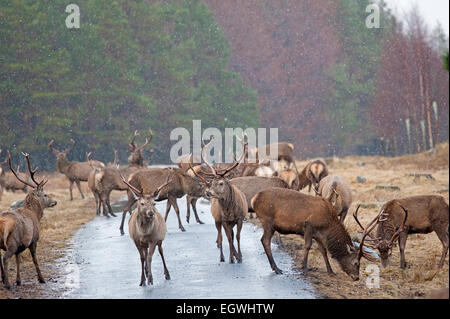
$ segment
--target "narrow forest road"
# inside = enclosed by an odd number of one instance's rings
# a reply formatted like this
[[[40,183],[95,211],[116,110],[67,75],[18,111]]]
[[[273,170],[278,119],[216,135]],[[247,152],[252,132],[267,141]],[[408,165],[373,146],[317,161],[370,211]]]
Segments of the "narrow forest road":
[[[316,298],[314,290],[293,268],[293,262],[289,255],[272,244],[274,257],[280,268],[285,271],[283,275],[275,275],[271,270],[260,241],[262,230],[253,224],[245,223],[241,234],[242,264],[219,263],[219,252],[215,242],[217,234],[211,214],[209,204],[200,200],[197,205],[200,218],[205,224],[197,224],[192,215],[190,224],[186,224],[186,201],[184,196],[179,202],[182,220],[187,232],[179,231],[175,211],[171,210],[167,221],[168,231],[163,244],[164,253],[171,280],[165,281],[161,259],[157,250],[153,256],[152,269],[154,286],[140,287],[140,261],[138,252],[128,234],[127,218],[124,237],[119,234],[120,214],[115,218],[98,217],[81,228],[73,238],[68,258],[69,262],[66,270],[69,276],[66,282],[70,288],[63,298],[220,298]],[[228,243],[224,234],[224,259],[228,260]],[[165,210],[166,200],[157,204],[157,208],[162,214]]]

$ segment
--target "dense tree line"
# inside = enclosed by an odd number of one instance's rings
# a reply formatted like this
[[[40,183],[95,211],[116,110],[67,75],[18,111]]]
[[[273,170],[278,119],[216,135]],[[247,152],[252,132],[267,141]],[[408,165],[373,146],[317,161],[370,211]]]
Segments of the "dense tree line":
[[[67,29],[65,21],[67,1],[57,0],[30,1],[26,0],[2,1],[0,7],[0,128],[0,148],[12,150],[13,155],[25,150],[33,155],[33,162],[45,169],[54,169],[54,157],[45,146],[52,138],[60,149],[69,145],[71,137],[78,143],[69,158],[84,161],[86,150],[94,151],[92,157],[111,161],[114,148],[118,149],[120,160],[125,161],[128,141],[135,129],[141,130],[141,140],[151,127],[155,135],[150,146],[154,148],[154,160],[162,162],[168,159],[170,129],[177,127],[192,128],[192,119],[201,119],[203,127],[258,127],[257,97],[254,91],[244,86],[239,74],[229,69],[230,48],[226,38],[206,5],[195,0],[167,1],[124,0],[102,1],[81,0],[76,2],[80,9],[80,28]]]

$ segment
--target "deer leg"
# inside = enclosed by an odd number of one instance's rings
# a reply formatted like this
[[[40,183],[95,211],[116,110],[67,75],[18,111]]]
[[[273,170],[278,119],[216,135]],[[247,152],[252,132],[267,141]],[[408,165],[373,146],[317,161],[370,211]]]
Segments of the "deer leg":
[[[100,214],[100,205],[101,205],[98,193],[95,190],[93,193],[96,205],[96,215],[99,216]]]
[[[163,254],[162,241],[158,242],[158,250],[162,260],[164,268],[164,272],[165,278],[166,280],[170,280],[170,275],[165,262],[165,259]]]
[[[157,243],[150,243],[149,245],[147,257],[146,273],[147,275],[147,284],[149,284],[153,285],[153,279],[151,269],[152,258],[155,250],[156,244]]]
[[[234,237],[232,229],[232,226],[227,222],[226,221],[223,225],[229,244],[230,255],[229,256],[229,263],[232,264],[234,263],[234,257],[235,249],[233,243]]]
[[[80,182],[81,181],[77,180],[75,182],[80,193],[83,200],[85,198],[83,193],[82,192]]]
[[[448,225],[444,226],[445,227],[439,226],[435,226],[434,224],[434,229],[438,237],[441,242],[443,247],[442,250],[442,255],[439,263],[438,268],[442,268],[444,264],[446,256],[448,252],[449,248],[449,236]]]
[[[168,200],[170,200],[171,204],[174,208],[177,216],[179,227],[180,230],[184,232],[185,231],[186,231],[181,222],[179,208],[177,204],[177,202],[176,198],[172,199],[172,198]]]
[[[405,251],[406,242],[408,234],[404,232],[401,232],[398,238],[398,241],[400,253],[400,266],[403,270],[404,269],[406,268]]]
[[[274,228],[270,225],[265,225],[263,226],[264,232],[261,241],[268,259],[271,267],[273,271],[277,274],[282,274],[282,272],[277,266],[272,255],[271,248],[271,240],[274,233]]]
[[[192,197],[188,195],[187,198],[187,207],[186,222],[189,223],[190,219],[190,207],[193,199]]]
[[[312,239],[313,231],[312,227],[308,222],[304,222],[304,230],[305,250],[305,254],[304,259],[302,263],[302,267],[303,271],[307,271],[308,270],[307,267],[308,256],[310,249],[312,245]]]
[[[6,251],[4,256],[3,257],[3,272],[2,272],[4,276],[4,286],[8,289],[12,288],[11,287],[8,277],[8,259],[14,254],[9,251]]]
[[[216,228],[218,232],[217,238],[216,240],[217,246],[220,250],[220,262],[224,262],[224,257],[222,247],[222,224],[220,221],[216,221],[215,224]]]
[[[133,206],[136,201],[136,200],[133,195],[128,192],[128,201],[125,207],[124,206],[124,211],[123,211],[121,223],[119,228],[120,230],[121,235],[125,235],[124,234],[123,228],[125,219],[127,212],[131,211],[131,207]],[[131,212],[130,213],[131,215]]]
[[[41,283],[45,283],[45,281],[41,273],[38,263],[37,259],[36,254],[37,243],[35,242],[30,245],[29,249],[32,256],[33,262],[35,266],[38,278],[38,281]]]
[[[275,232],[276,234],[276,242],[282,249],[284,246],[282,242],[281,236],[279,232]]]
[[[106,199],[106,206],[107,204],[109,214],[114,217],[117,217],[113,212],[110,202],[110,193],[112,192],[108,192]]]
[[[318,244],[319,249],[322,254],[323,257],[326,265],[327,271],[330,274],[334,274],[333,270],[332,269],[327,255],[327,251],[325,247],[322,242],[318,241],[316,241]]]
[[[145,256],[147,248],[138,247],[139,255],[140,253],[141,267],[141,277],[140,286],[145,286],[145,266],[146,256]]]
[[[239,220],[237,224],[237,228],[236,237],[238,248],[238,253],[236,257],[238,262],[238,263],[242,263],[242,255],[240,245],[240,235],[242,228],[243,223],[242,220]]]
[[[192,198],[191,203],[194,213],[196,220],[196,222],[200,224],[204,224],[204,222],[202,222],[199,218],[198,214],[197,213],[196,205],[198,198]]]
[[[70,180],[69,190],[70,192],[70,199],[72,202],[73,198],[73,185],[74,181],[72,180]]]
[[[164,218],[167,223],[167,221],[168,216],[171,206],[172,206],[169,199],[168,198],[166,205],[165,217]]]
[[[2,283],[5,283],[5,276],[3,264],[1,250],[0,251],[0,273],[2,281]]]
[[[21,285],[20,270],[20,259],[19,254],[14,255],[16,256],[16,285],[19,286]]]

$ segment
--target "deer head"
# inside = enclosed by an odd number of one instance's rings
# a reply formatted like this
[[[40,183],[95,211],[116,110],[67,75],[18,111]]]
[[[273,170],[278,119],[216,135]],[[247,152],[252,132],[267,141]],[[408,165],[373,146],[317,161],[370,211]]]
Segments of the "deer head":
[[[248,141],[244,143],[244,140],[240,140],[243,145],[243,151],[239,160],[235,160],[233,164],[226,168],[221,170],[219,170],[209,163],[204,155],[205,152],[213,140],[212,138],[209,143],[203,147],[201,154],[203,160],[207,165],[212,173],[201,171],[202,174],[208,176],[212,178],[212,180],[208,181],[200,175],[194,170],[190,163],[190,168],[194,173],[198,177],[203,181],[206,186],[205,195],[207,199],[215,198],[222,199],[227,196],[230,185],[228,181],[225,177],[228,173],[235,169],[245,156],[247,152]]]
[[[363,235],[360,246],[361,254],[363,254],[363,249],[364,245],[374,249],[378,249],[381,261],[383,267],[387,267],[389,258],[392,253],[393,242],[397,239],[401,232],[403,232],[408,215],[407,211],[402,205],[398,204],[401,208],[403,212],[404,216],[401,226],[395,231],[393,235],[389,238],[375,237],[371,232],[376,226],[383,227],[383,223],[387,221],[388,215],[383,208],[378,215],[371,221],[366,228],[363,228],[357,217],[359,206],[358,207],[354,214],[354,217],[357,223],[363,230]],[[369,237],[368,241],[371,243],[365,243],[366,237]]]
[[[128,187],[131,192],[135,197],[137,201],[137,211],[138,215],[146,219],[146,220],[153,221],[155,213],[157,212],[154,202],[155,198],[157,198],[161,190],[168,185],[171,181],[172,171],[170,167],[165,182],[157,188],[153,194],[145,194],[141,191],[132,185],[125,179],[120,170],[119,166],[117,166],[120,175],[122,180]]]
[[[60,151],[53,147],[54,140],[53,139],[49,142],[48,147],[52,152],[53,152],[57,159],[58,160],[67,160],[67,155],[73,148],[75,144],[75,140],[71,139],[70,140],[72,144],[70,147],[63,151]]]
[[[132,164],[137,164],[142,166],[143,164],[143,157],[142,152],[145,146],[147,146],[151,141],[153,137],[153,133],[151,129],[149,131],[149,137],[146,138],[145,143],[138,147],[134,144],[135,138],[140,134],[137,130],[135,131],[131,141],[130,140],[129,147],[130,155],[128,159],[128,161]]]
[[[34,197],[38,200],[40,204],[42,209],[55,206],[57,202],[51,198],[45,193],[43,188],[48,181],[48,179],[40,182],[37,182],[35,178],[35,174],[39,168],[32,170],[30,161],[29,154],[25,153],[21,153],[26,157],[28,168],[31,180],[34,184],[24,180],[19,177],[19,173],[14,170],[12,165],[11,156],[8,151],[8,160],[10,169],[16,178],[18,180],[22,183],[30,187],[31,190],[28,195]]]

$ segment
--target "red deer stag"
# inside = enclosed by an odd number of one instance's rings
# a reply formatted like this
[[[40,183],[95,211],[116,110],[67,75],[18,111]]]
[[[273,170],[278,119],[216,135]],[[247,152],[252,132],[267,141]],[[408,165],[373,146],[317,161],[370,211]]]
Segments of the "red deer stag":
[[[147,277],[147,283],[153,285],[153,280],[151,268],[152,257],[157,246],[163,263],[164,269],[165,279],[169,281],[170,277],[165,261],[163,253],[162,244],[167,230],[165,221],[154,205],[154,200],[158,195],[160,191],[170,183],[169,179],[170,173],[169,173],[164,184],[159,186],[152,195],[147,195],[142,191],[136,188],[125,180],[121,173],[122,182],[127,185],[134,196],[136,196],[137,205],[129,220],[129,230],[130,238],[133,240],[140,255],[141,265],[141,277],[140,286],[145,286],[145,280]]]
[[[87,182],[90,173],[92,169],[91,165],[94,167],[100,168],[104,168],[105,166],[102,162],[98,161],[91,161],[91,164],[87,162],[82,162],[70,161],[67,159],[67,155],[73,148],[75,144],[75,140],[71,139],[72,146],[64,151],[59,151],[53,147],[54,140],[51,140],[48,145],[49,149],[53,152],[56,157],[57,161],[57,167],[58,171],[66,176],[69,180],[70,184],[69,188],[70,192],[70,200],[73,200],[73,196],[72,192],[73,188],[73,183],[76,183],[78,189],[80,193],[82,198],[84,199],[84,195],[82,192],[80,182],[82,181]]]
[[[203,180],[206,185],[205,195],[211,202],[211,214],[213,215],[218,233],[217,240],[217,245],[220,250],[220,261],[223,262],[224,258],[222,247],[222,225],[224,229],[229,243],[230,254],[229,262],[234,264],[234,256],[240,264],[242,261],[242,255],[240,247],[240,235],[243,223],[248,211],[247,201],[245,195],[237,187],[232,185],[225,177],[230,171],[236,168],[245,156],[247,152],[247,143],[244,143],[243,151],[240,159],[226,169],[220,171],[215,169],[211,164],[207,162],[204,156],[204,152],[212,141],[212,138],[208,145],[205,145],[201,153],[203,160],[208,166],[212,173],[202,173],[212,178],[210,182],[193,170],[196,176]],[[237,226],[236,237],[238,248],[237,252],[234,246],[234,238],[233,227]]]
[[[419,233],[426,234],[435,231],[442,244],[442,253],[438,268],[442,268],[449,248],[449,206],[443,197],[438,195],[423,195],[391,200],[384,204],[380,212],[380,217],[374,225],[378,225],[376,236],[369,233],[371,243],[366,245],[379,250],[381,262],[383,267],[387,267],[389,263],[389,258],[392,252],[392,248],[395,240],[398,239],[399,248],[401,257],[400,264],[400,268],[406,268],[405,253],[406,240],[409,234],[415,234]],[[355,212],[354,217],[359,226],[363,227],[357,217],[357,212]]]
[[[312,239],[316,241],[324,259],[328,273],[332,274],[333,272],[327,256],[327,251],[337,260],[343,271],[354,280],[359,280],[360,258],[364,257],[373,261],[374,259],[363,250],[355,247],[347,231],[339,221],[330,203],[323,198],[304,194],[293,190],[276,188],[271,188],[258,193],[252,198],[251,203],[261,223],[264,232],[261,241],[272,269],[277,274],[283,273],[277,266],[273,258],[271,250],[271,240],[275,231],[284,234],[301,234],[305,240],[305,252],[302,267],[306,272],[309,251],[312,245]],[[366,236],[363,236],[363,244]]]
[[[36,182],[35,175],[37,168],[32,170],[28,154],[23,154],[26,158],[31,179],[34,184],[22,179],[14,170],[12,166],[10,154],[8,153],[9,164],[11,171],[20,182],[27,185],[30,189],[24,201],[24,206],[14,211],[9,211],[0,213],[0,232],[1,236],[0,243],[0,247],[5,253],[2,260],[0,253],[0,268],[3,283],[7,289],[11,288],[8,276],[8,259],[14,255],[16,256],[16,267],[17,273],[16,282],[17,286],[21,284],[20,273],[20,258],[19,254],[28,248],[31,254],[36,270],[39,282],[46,283],[40,271],[36,255],[37,243],[39,239],[39,224],[45,208],[54,207],[57,203],[44,192],[43,188],[48,180]]]

